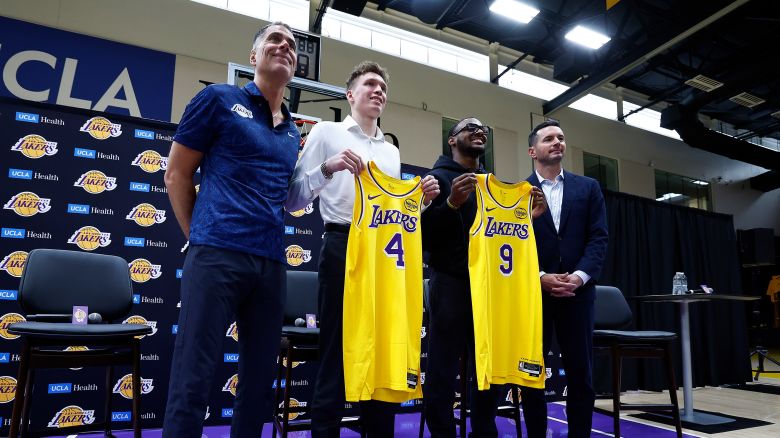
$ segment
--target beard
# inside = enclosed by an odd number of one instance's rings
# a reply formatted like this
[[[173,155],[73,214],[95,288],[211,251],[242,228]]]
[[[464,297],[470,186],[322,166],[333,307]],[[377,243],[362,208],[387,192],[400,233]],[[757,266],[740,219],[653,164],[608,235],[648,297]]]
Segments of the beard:
[[[459,151],[464,155],[471,158],[478,158],[485,153],[485,145],[474,145],[468,140],[461,140],[459,137],[456,141],[456,145]]]

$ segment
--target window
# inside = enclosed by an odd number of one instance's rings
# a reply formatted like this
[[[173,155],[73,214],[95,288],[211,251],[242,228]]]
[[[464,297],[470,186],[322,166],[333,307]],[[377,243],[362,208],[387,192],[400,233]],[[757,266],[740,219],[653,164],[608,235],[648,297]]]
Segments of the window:
[[[278,21],[285,22],[293,28],[308,31],[309,0],[191,0],[193,1],[215,7],[228,10],[245,15],[273,22]]]
[[[617,161],[614,159],[594,154],[583,152],[584,175],[596,179],[599,183],[602,189],[606,189],[615,191],[619,190]]]
[[[485,146],[485,153],[479,158],[479,162],[488,173],[493,173],[495,169],[494,164],[493,137],[492,128],[487,137],[487,142]],[[452,157],[451,149],[448,143],[448,136],[450,129],[459,121],[455,119],[444,117],[442,119],[442,154],[449,157]]]
[[[669,173],[664,171],[655,170],[656,201],[706,210],[712,210],[710,188],[707,182]]]

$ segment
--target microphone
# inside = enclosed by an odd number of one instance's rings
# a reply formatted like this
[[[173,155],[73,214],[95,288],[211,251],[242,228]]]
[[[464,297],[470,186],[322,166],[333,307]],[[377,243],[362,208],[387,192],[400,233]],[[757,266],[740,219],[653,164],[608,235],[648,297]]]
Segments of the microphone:
[[[88,316],[88,324],[98,324],[102,323],[102,316],[98,313],[90,313]]]
[[[297,327],[306,327],[306,321],[302,318],[296,318],[294,322],[294,325]]]

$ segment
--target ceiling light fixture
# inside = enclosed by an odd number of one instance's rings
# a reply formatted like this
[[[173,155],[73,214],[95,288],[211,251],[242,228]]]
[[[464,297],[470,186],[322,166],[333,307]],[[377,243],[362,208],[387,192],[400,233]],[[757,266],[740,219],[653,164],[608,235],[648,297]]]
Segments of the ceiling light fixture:
[[[514,0],[496,0],[491,5],[489,9],[491,11],[522,23],[529,23],[540,11],[534,8]]]
[[[611,39],[605,35],[579,25],[566,34],[565,38],[573,42],[595,50],[599,48],[608,42]]]

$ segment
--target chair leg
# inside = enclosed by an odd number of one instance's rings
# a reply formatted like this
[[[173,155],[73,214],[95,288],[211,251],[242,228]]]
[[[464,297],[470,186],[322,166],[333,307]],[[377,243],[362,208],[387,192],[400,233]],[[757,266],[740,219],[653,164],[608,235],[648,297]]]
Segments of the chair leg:
[[[520,408],[519,389],[517,385],[511,385],[511,394],[513,407],[513,411],[514,417],[516,424],[516,428],[517,438],[522,438],[521,416],[520,412]]]
[[[274,393],[273,422],[272,437],[276,438],[277,430],[281,435],[281,430],[278,430],[280,424],[279,420],[280,410],[279,406],[282,402],[282,390],[281,385],[283,361],[282,351],[280,349],[277,360],[276,387]]]
[[[104,417],[105,425],[105,429],[104,433],[107,438],[112,436],[111,428],[112,430],[112,394],[113,372],[113,366],[111,365],[106,367],[106,389],[104,405],[105,412]]]
[[[671,341],[664,346],[664,360],[666,367],[667,378],[671,403],[673,406],[673,410],[672,417],[673,417],[678,438],[682,438],[682,430],[679,406],[678,400],[676,392],[677,389],[674,372],[674,368],[671,356]]]
[[[134,434],[134,438],[141,438],[140,413],[141,382],[140,375],[140,340],[136,339],[133,339],[132,344],[132,354],[133,358],[132,373],[132,391],[133,395],[132,404],[132,417]]]
[[[611,344],[612,368],[613,366],[612,375],[613,409],[613,433],[616,438],[620,438],[620,395],[621,383],[622,363],[622,359],[619,346],[615,343]]]
[[[30,346],[27,340],[23,339],[20,361],[19,371],[17,379],[17,385],[9,433],[9,438],[17,438],[19,434],[23,406],[26,398],[26,386],[29,363]]]

